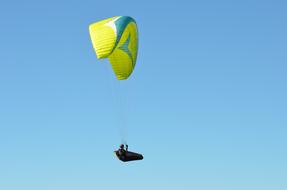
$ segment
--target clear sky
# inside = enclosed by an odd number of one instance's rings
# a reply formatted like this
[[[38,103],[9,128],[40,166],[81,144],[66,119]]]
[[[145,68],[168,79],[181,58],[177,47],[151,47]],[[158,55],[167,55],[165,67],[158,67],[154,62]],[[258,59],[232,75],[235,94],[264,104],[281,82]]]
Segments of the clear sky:
[[[0,45],[0,190],[103,190],[116,189],[159,190],[190,189],[203,190],[287,190],[287,23],[287,4],[285,0],[195,1],[122,1],[118,0],[100,1],[95,0],[79,1],[29,1],[2,0],[0,4],[0,22],[1,26]],[[114,77],[108,62],[97,60],[91,44],[88,29],[88,24],[117,15],[130,15],[137,21],[139,29],[139,53],[137,65],[132,76],[122,86],[120,91],[127,100],[123,107],[118,107],[112,85]],[[118,161],[112,153],[121,142],[120,128],[122,111],[126,114],[125,134],[131,150],[142,152],[146,158],[142,161],[124,164]]]

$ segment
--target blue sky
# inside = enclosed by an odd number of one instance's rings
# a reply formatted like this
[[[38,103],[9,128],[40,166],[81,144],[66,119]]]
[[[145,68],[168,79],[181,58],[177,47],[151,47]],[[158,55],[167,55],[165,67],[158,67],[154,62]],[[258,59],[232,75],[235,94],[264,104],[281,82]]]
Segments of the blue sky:
[[[287,190],[287,138],[287,85],[287,35],[287,2],[278,0],[206,1],[57,1],[11,1],[1,1],[0,17],[1,28],[0,45],[0,190],[22,190],[135,189],[153,189],[240,190],[268,189]],[[114,91],[116,83],[107,60],[97,60],[91,44],[88,29],[89,24],[116,15],[130,15],[137,21],[139,29],[139,54],[136,68],[129,80]],[[132,150],[142,152],[145,157],[144,161],[124,164],[114,158],[113,151],[121,141],[122,115],[125,115],[125,136]],[[121,105],[116,101],[118,93],[127,100]]]

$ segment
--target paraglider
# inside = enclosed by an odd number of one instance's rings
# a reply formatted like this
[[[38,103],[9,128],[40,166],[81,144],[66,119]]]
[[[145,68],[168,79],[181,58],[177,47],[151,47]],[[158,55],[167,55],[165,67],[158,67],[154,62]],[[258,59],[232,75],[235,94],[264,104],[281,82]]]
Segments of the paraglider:
[[[143,159],[143,156],[140,154],[128,151],[128,145],[126,145],[126,149],[124,149],[124,145],[122,144],[121,144],[119,149],[120,150],[114,151],[119,160],[120,160],[124,162],[130,161],[141,160]]]
[[[109,18],[92,24],[89,26],[89,30],[92,43],[96,54],[98,59],[108,58],[113,70],[117,80],[125,80],[129,78],[133,71],[135,67],[137,58],[138,48],[138,34],[137,25],[134,19],[128,16],[117,16],[115,17]],[[126,144],[126,149],[124,149],[124,145],[121,145],[119,150],[114,151],[117,157],[122,161],[127,162],[125,161],[142,160],[143,156],[140,154],[128,151],[128,147]]]

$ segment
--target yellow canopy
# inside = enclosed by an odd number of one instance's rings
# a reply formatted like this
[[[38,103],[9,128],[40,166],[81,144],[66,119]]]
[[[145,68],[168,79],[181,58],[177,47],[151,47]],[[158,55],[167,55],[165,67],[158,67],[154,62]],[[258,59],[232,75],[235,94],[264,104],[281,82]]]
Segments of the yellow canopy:
[[[136,22],[133,18],[126,16],[117,16],[94,23],[89,26],[89,29],[92,42],[94,48],[98,59],[108,58],[111,64],[115,74],[118,80],[124,80],[128,78],[132,72],[136,64],[137,55],[138,47],[138,35]]]

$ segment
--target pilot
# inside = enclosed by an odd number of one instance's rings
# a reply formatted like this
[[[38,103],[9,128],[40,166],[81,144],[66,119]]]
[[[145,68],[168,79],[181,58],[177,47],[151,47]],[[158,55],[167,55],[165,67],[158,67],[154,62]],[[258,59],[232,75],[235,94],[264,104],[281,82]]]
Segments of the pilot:
[[[126,145],[126,150],[123,143],[122,145],[121,143],[120,148],[118,151],[120,156],[125,156],[125,155],[128,150],[128,145]]]

